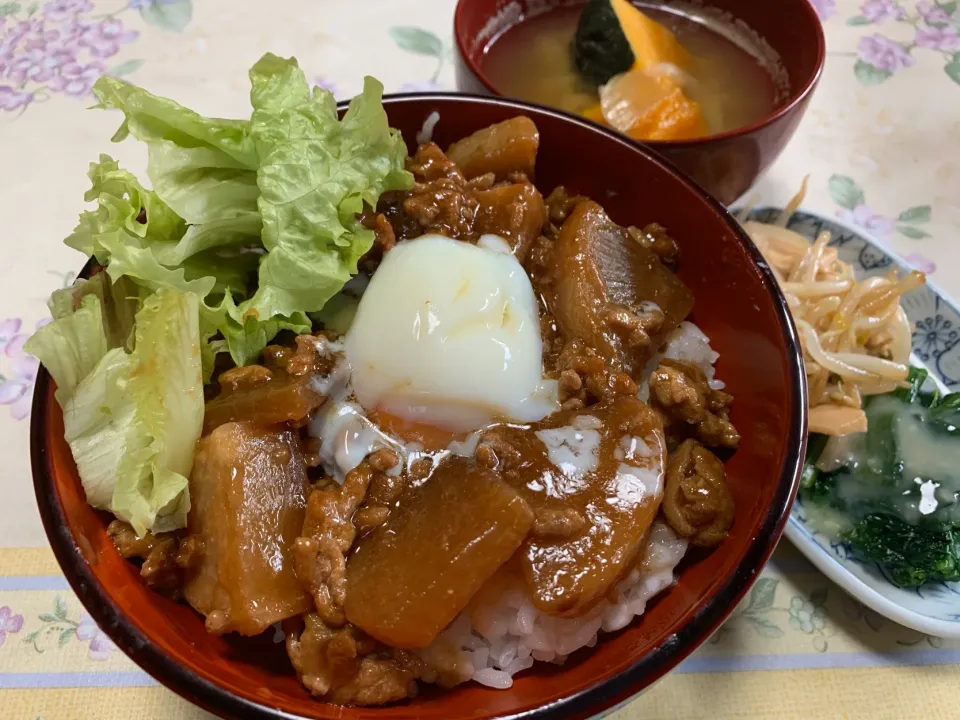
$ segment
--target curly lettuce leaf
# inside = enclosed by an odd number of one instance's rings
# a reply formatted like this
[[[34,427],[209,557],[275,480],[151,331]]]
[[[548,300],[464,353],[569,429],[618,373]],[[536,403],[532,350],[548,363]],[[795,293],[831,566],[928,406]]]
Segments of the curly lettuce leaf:
[[[103,321],[101,301],[97,295],[91,294],[83,298],[79,307],[68,312],[62,306],[59,310],[60,316],[52,322],[38,329],[27,341],[23,347],[26,352],[38,358],[47,369],[57,386],[56,397],[61,406],[71,397],[82,380],[89,375],[109,350]]]
[[[214,220],[234,217],[243,212],[256,212],[257,195],[256,170],[260,161],[249,133],[249,121],[206,118],[168,99],[159,97],[118,78],[104,76],[96,82],[93,89],[101,107],[121,109],[126,118],[112,139],[119,142],[131,134],[148,146],[148,175],[156,193],[181,217],[191,224],[200,224]]]
[[[406,147],[399,133],[390,128],[381,102],[383,85],[371,78],[366,78],[363,93],[353,100],[342,122],[338,120],[335,100],[329,92],[310,89],[296,61],[267,54],[250,70],[252,114],[250,132],[260,158],[257,179],[260,190],[258,205],[263,222],[262,242],[268,253],[260,264],[258,289],[253,298],[238,307],[241,317],[253,312],[260,321],[318,310],[357,272],[357,261],[373,244],[373,232],[363,227],[356,218],[366,204],[374,207],[381,192],[409,188],[413,178],[404,168]]]
[[[88,296],[94,296],[99,300],[103,326],[108,348],[124,347],[130,342],[136,313],[139,309],[144,291],[126,277],[114,283],[106,273],[100,272],[88,279],[78,279],[72,286],[55,291],[47,303],[54,320],[65,317],[80,309],[83,300]]]
[[[237,365],[252,362],[280,330],[309,331],[308,312],[319,312],[357,270],[357,261],[372,245],[374,234],[356,219],[366,206],[375,206],[381,192],[411,187],[413,177],[404,170],[406,147],[398,132],[390,129],[381,101],[383,87],[370,77],[341,122],[331,93],[310,88],[296,61],[266,54],[250,72],[253,113],[250,120],[210,119],[114,77],[100,78],[94,88],[101,108],[117,108],[125,114],[115,142],[132,135],[148,145],[148,174],[154,190],[147,190],[106,155],[90,169],[92,188],[87,197],[99,206],[85,215],[67,244],[97,257],[115,282],[126,277],[148,293],[165,287],[196,294],[200,301],[204,371],[210,372],[213,352],[228,349]]]
[[[83,196],[87,202],[97,201],[97,208],[81,214],[78,225],[70,236],[64,240],[65,244],[90,256],[95,256],[101,265],[106,265],[110,258],[101,241],[108,238],[138,246],[148,246],[156,243],[174,245],[174,241],[184,234],[186,227],[182,219],[167,206],[155,193],[144,188],[131,173],[120,168],[117,162],[105,154],[101,154],[99,162],[90,164],[88,175],[92,186]]]
[[[204,410],[203,382],[201,371],[199,304],[195,294],[162,289],[147,299],[137,317],[132,364],[125,389],[134,408],[134,424],[138,440],[145,438],[145,443],[133,442],[121,460],[111,505],[112,512],[130,523],[140,535],[146,530],[161,532],[184,527],[189,507],[188,478],[192,465],[195,445],[201,434]]]
[[[71,448],[89,503],[129,522],[139,534],[172,530],[185,526],[189,503],[187,478],[193,463],[194,447],[202,428],[204,408],[201,352],[200,303],[195,294],[164,287],[144,300],[142,308],[136,313],[133,351],[128,353],[122,345],[109,350],[101,310],[106,275],[102,273],[73,291],[81,296],[79,307],[69,311],[71,300],[61,293],[53,304],[64,314],[39,330],[24,347],[42,361],[58,384],[57,398],[63,409],[65,438]]]
[[[161,532],[184,527],[189,508],[188,477],[192,464],[195,444],[200,435],[204,411],[197,298],[192,294],[164,288],[147,298],[136,318],[135,345],[131,354],[121,348],[111,349],[79,384],[74,394],[63,404],[65,436],[71,448],[89,502],[129,522],[140,536],[148,531]]]
[[[110,510],[123,456],[136,445],[137,449],[146,444],[146,438],[137,435],[134,429],[135,407],[126,392],[126,386],[133,364],[131,356],[121,348],[115,348],[107,353],[77,387],[73,395],[61,403],[64,418],[65,438],[71,449],[88,502],[99,509]]]

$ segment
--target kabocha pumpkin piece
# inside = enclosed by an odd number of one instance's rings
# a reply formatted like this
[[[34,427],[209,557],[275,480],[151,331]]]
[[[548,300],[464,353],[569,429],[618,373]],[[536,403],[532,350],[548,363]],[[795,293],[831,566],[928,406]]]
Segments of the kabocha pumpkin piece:
[[[670,30],[650,18],[626,0],[590,0],[582,11],[574,39],[573,54],[575,67],[587,80],[597,85],[604,84],[617,75],[635,69],[642,69],[665,63],[685,69],[689,64],[689,56]]]

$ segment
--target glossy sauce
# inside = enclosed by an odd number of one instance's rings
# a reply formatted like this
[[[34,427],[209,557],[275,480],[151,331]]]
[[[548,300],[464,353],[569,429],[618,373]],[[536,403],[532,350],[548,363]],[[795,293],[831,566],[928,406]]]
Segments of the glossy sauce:
[[[504,425],[491,429],[481,440],[481,445],[488,444],[498,456],[499,470],[507,483],[512,484],[538,517],[533,531],[520,550],[520,565],[534,605],[547,614],[566,617],[581,615],[592,607],[626,572],[636,557],[661,503],[666,456],[666,447],[660,422],[655,413],[634,397],[623,397],[578,411],[562,411],[533,426]],[[565,532],[554,532],[552,527],[537,529],[543,519],[563,513],[582,521]]]
[[[636,3],[646,14],[672,31],[680,43],[693,57],[691,72],[698,84],[688,92],[700,105],[710,133],[724,132],[756,122],[772,111],[784,92],[767,67],[776,65],[769,60],[759,60],[769,54],[758,47],[750,47],[742,33],[723,26],[716,20],[702,21],[684,14],[679,10]],[[579,76],[573,66],[571,46],[582,6],[578,5],[535,15],[510,28],[491,43],[485,52],[484,71],[491,81],[504,95],[556,107],[570,112],[581,113],[597,102],[598,91]]]

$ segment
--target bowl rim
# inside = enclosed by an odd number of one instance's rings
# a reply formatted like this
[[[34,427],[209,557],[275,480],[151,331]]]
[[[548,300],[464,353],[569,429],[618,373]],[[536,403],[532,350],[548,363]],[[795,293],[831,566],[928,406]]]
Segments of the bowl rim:
[[[788,116],[806,101],[817,85],[824,71],[826,56],[826,40],[822,23],[810,0],[797,0],[814,28],[814,40],[816,44],[816,57],[815,69],[798,90],[791,91],[786,100],[760,119],[751,123],[722,132],[685,140],[633,140],[633,142],[658,148],[673,149],[694,149],[709,143],[740,138],[761,130]],[[454,14],[454,39],[457,52],[472,74],[485,88],[498,97],[507,97],[488,78],[466,48],[465,9],[474,0],[458,0]],[[500,32],[487,42],[484,51],[504,33]]]
[[[405,102],[455,101],[470,104],[494,104],[521,111],[532,109],[580,126],[622,146],[628,152],[639,153],[671,175],[724,219],[747,253],[774,306],[787,354],[788,392],[795,408],[788,420],[787,445],[797,450],[787,457],[771,502],[758,531],[748,545],[739,566],[679,631],[621,672],[602,680],[580,692],[530,710],[498,716],[498,720],[560,720],[587,717],[625,702],[664,676],[703,643],[733,611],[763,569],[781,537],[799,487],[807,435],[807,387],[798,335],[785,299],[773,275],[754,244],[726,208],[660,155],[612,130],[557,109],[502,97],[461,93],[423,92],[384,95],[384,107]],[[30,419],[30,448],[34,489],[43,526],[59,566],[75,594],[98,625],[129,658],[164,686],[204,709],[224,717],[258,720],[303,720],[303,717],[241,697],[173,661],[128,619],[112,599],[110,592],[94,575],[73,534],[53,479],[54,475],[45,444],[48,423],[47,411],[54,401],[49,372],[41,365],[36,379]],[[97,262],[91,257],[78,277],[89,277]],[[344,110],[349,101],[341,101],[337,108]]]

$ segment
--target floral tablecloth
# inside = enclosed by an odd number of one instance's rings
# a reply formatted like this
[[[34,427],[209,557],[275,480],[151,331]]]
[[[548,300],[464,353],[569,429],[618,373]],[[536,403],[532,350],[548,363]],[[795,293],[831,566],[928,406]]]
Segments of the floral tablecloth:
[[[5,178],[0,203],[0,241],[8,259],[0,268],[0,441],[5,470],[0,486],[0,717],[28,719],[177,720],[207,716],[158,685],[121,654],[90,620],[58,571],[43,534],[33,498],[28,453],[28,413],[37,364],[22,351],[25,338],[49,317],[44,302],[51,290],[71,282],[82,258],[60,244],[81,211],[87,164],[108,147],[127,167],[142,173],[145,159],[132,144],[107,146],[118,120],[112,114],[88,111],[91,84],[103,73],[123,76],[209,115],[245,115],[248,67],[265,51],[297,56],[313,81],[344,98],[359,90],[364,73],[381,78],[388,91],[452,88],[451,31],[454,0],[205,0],[0,0],[0,160]],[[748,197],[763,203],[783,204],[810,174],[807,208],[842,217],[870,231],[881,243],[927,273],[950,295],[960,295],[960,252],[954,242],[960,225],[960,16],[957,1],[815,0],[828,35],[828,65],[812,106],[790,147]],[[721,631],[671,675],[615,716],[619,720],[698,718],[957,718],[956,686],[960,678],[960,643],[921,635],[880,618],[833,586],[784,541],[761,579]],[[930,328],[930,342],[939,349],[959,341],[956,327]]]

